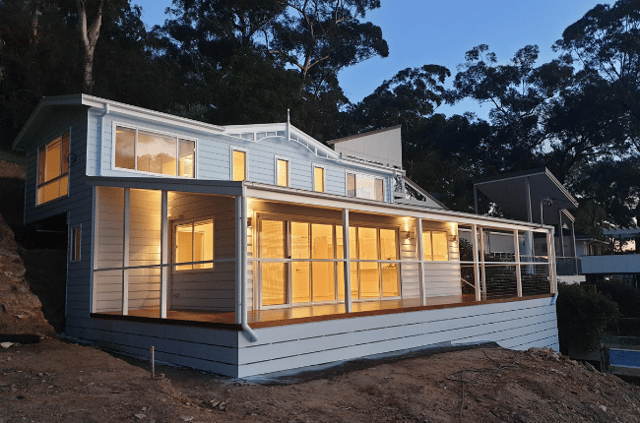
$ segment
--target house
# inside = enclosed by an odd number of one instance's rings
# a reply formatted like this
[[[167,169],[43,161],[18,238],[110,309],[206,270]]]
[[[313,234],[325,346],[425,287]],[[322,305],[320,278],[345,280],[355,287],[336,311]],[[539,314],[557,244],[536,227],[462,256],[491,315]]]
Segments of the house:
[[[636,227],[628,228],[613,228],[603,230],[603,235],[611,240],[611,243],[618,243],[618,251],[615,253],[603,254],[602,247],[609,244],[605,241],[591,239],[588,244],[589,248],[585,250],[581,258],[582,270],[585,275],[589,284],[594,284],[599,280],[617,279],[624,282],[629,285],[638,288],[640,277],[640,253],[638,247],[638,242],[640,239],[640,228]]]
[[[287,123],[232,126],[216,126],[84,94],[43,98],[15,140],[14,149],[26,151],[25,223],[31,223],[63,216],[69,233],[67,270],[66,335],[139,358],[147,358],[153,345],[157,360],[239,378],[435,344],[494,341],[507,348],[558,347],[555,301],[556,280],[553,254],[520,255],[521,240],[530,233],[546,241],[546,251],[553,251],[553,227],[450,211],[408,181],[402,167],[400,127],[396,127],[331,142],[333,150]],[[513,254],[502,254],[497,246],[511,243]]]
[[[578,202],[555,176],[546,167],[519,172],[510,173],[484,179],[474,184],[474,194],[476,214],[478,210],[478,193],[484,194],[488,199],[499,207],[504,216],[533,223],[547,224],[554,226],[554,246],[557,278],[559,282],[570,283],[580,283],[585,281],[585,277],[581,272],[574,225],[575,218],[568,210],[577,208]],[[532,234],[524,240],[521,250],[533,256],[537,255],[536,251],[546,253],[547,249],[546,239],[539,235]]]

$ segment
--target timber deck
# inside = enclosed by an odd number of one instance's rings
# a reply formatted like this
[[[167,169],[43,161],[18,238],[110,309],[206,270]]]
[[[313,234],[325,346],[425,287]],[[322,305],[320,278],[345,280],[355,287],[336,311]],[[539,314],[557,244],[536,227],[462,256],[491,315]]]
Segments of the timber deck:
[[[314,322],[319,321],[408,312],[434,309],[438,309],[503,302],[525,300],[554,296],[551,294],[515,298],[502,298],[486,300],[478,302],[473,295],[431,297],[427,299],[426,305],[421,305],[419,298],[375,301],[352,302],[352,313],[346,313],[344,303],[302,306],[254,311],[248,311],[247,316],[247,322],[253,329]],[[185,310],[167,310],[167,319],[160,319],[159,309],[144,309],[142,310],[132,310],[126,315],[117,312],[103,313],[91,313],[91,317],[96,318],[145,322],[149,323],[206,327],[242,331],[241,325],[235,323],[235,312],[225,312]]]

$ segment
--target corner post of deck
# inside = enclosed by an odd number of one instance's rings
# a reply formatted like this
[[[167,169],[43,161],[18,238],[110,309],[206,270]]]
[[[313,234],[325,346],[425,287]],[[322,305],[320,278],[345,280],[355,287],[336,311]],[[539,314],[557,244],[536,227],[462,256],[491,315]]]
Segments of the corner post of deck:
[[[169,239],[168,234],[169,230],[168,219],[168,192],[164,189],[161,193],[161,273],[160,296],[160,319],[167,319],[168,302],[169,298],[168,293],[168,272],[169,250]]]
[[[555,247],[554,243],[555,235],[555,228],[551,227],[547,234],[547,243],[549,267],[550,290],[552,294],[557,294],[557,283],[556,266]]]
[[[416,234],[418,261],[417,259],[418,267],[418,271],[421,301],[421,306],[426,306],[426,291],[424,271],[424,256],[423,235],[422,220],[419,216],[416,220]]]
[[[129,277],[128,272],[130,252],[130,188],[124,188],[123,199],[123,248],[122,291],[122,315],[128,315],[129,303]]]
[[[521,266],[520,255],[519,236],[519,232],[517,229],[513,231],[514,239],[514,253],[515,257],[514,257],[516,269],[517,297],[523,297],[522,283]]]
[[[349,210],[345,208],[342,211],[343,242],[344,273],[345,305],[345,309],[346,313],[351,313],[352,311],[351,290],[350,251]]]
[[[478,228],[476,224],[472,224],[472,244],[473,258],[474,276],[475,298],[476,301],[481,301],[480,273],[479,256]]]
[[[235,269],[236,275],[235,300],[235,324],[242,324],[242,312],[243,314],[242,305],[243,300],[242,285],[242,279],[243,275],[242,268],[242,227],[243,223],[242,206],[242,196],[235,196],[236,220],[236,231],[235,235],[236,243],[236,252]]]

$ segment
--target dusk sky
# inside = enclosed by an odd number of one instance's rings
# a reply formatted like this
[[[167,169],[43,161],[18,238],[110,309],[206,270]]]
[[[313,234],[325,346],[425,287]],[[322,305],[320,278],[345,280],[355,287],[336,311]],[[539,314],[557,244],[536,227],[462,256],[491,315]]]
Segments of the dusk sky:
[[[602,1],[587,0],[534,1],[512,0],[458,0],[442,1],[420,0],[382,0],[382,7],[368,14],[366,18],[382,28],[383,36],[389,44],[390,53],[388,57],[370,59],[342,71],[339,76],[341,85],[351,102],[359,101],[388,79],[404,68],[433,64],[445,66],[453,73],[448,80],[449,85],[456,73],[456,67],[463,62],[465,52],[480,44],[488,44],[491,51],[495,52],[500,62],[507,62],[517,50],[529,44],[536,44],[542,49],[538,65],[551,60],[556,56],[551,47],[567,26],[581,18],[586,12]],[[150,27],[156,24],[162,24],[167,17],[163,12],[172,0],[134,0],[131,2],[142,6],[142,20]],[[488,104],[480,108],[474,101],[466,101],[453,107],[441,106],[436,112],[448,115],[470,111],[476,112],[480,117],[485,117],[490,108]]]

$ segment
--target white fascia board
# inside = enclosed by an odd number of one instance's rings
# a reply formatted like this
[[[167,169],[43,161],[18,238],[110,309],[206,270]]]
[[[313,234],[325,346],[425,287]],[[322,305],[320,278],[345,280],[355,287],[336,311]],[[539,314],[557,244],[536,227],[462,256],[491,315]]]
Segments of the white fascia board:
[[[360,212],[443,221],[471,225],[475,224],[496,229],[541,232],[547,232],[553,227],[548,225],[532,224],[525,222],[433,208],[421,206],[403,205],[397,205],[393,203],[382,203],[378,201],[367,200],[324,193],[257,183],[253,182],[244,182],[247,189],[247,197],[283,203],[290,203],[337,210],[348,209],[355,212]]]
[[[83,104],[92,107],[103,109],[108,105],[110,113],[118,113],[169,125],[178,125],[182,127],[202,132],[212,132],[221,133],[225,131],[225,127],[211,124],[190,119],[166,113],[118,102],[105,99],[85,94],[82,95]]]

